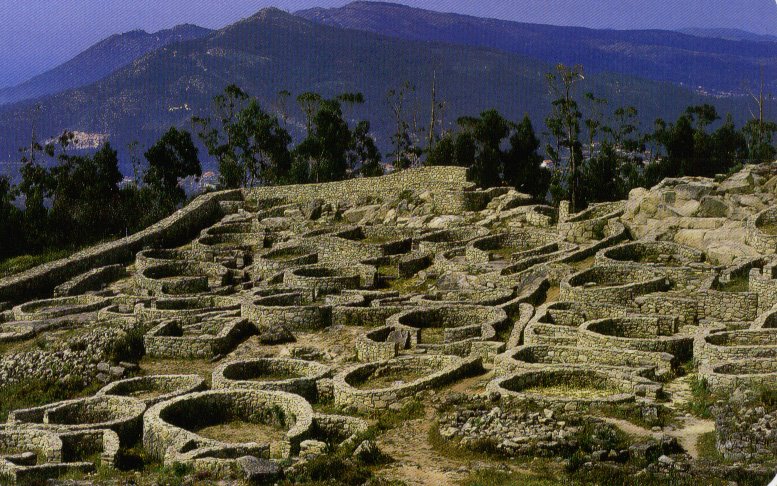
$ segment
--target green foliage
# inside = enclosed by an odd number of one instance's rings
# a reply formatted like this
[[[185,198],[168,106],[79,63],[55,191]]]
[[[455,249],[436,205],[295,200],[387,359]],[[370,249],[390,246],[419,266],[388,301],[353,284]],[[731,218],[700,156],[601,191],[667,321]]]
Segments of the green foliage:
[[[86,386],[78,380],[58,381],[53,382],[31,378],[0,387],[0,394],[3,398],[0,402],[0,421],[5,421],[12,410],[34,407],[72,398],[93,394],[101,386],[98,384]]]
[[[145,355],[144,338],[145,330],[141,327],[137,327],[128,331],[115,340],[110,343],[107,353],[110,360],[115,363],[123,361],[136,363]]]
[[[37,266],[69,256],[72,252],[69,250],[52,250],[36,255],[24,255],[10,258],[0,262],[0,278],[2,278],[26,271]]]
[[[198,156],[198,149],[195,147],[190,132],[171,127],[144,155],[149,165],[148,169],[144,176],[144,181],[155,193],[159,199],[159,205],[168,210],[172,210],[185,201],[186,196],[179,184],[179,180],[191,176],[200,176],[202,172],[201,166]]]
[[[694,415],[700,418],[710,419],[712,416],[710,408],[714,404],[716,400],[711,391],[708,383],[706,379],[697,376],[693,376],[690,381],[692,396],[691,400],[687,404],[688,410]]]
[[[491,469],[478,469],[467,476],[461,483],[465,486],[510,486],[519,484],[523,486],[554,486],[563,484],[553,479],[539,477],[507,470]]]
[[[532,195],[536,201],[545,201],[551,178],[551,172],[541,167],[543,159],[539,154],[540,142],[536,135],[531,121],[527,115],[516,127],[510,139],[510,148],[505,157],[503,164],[503,178],[507,184],[514,187],[520,192]]]
[[[218,159],[221,184],[224,188],[252,187],[260,183],[267,185],[285,182],[293,160],[287,146],[291,143],[291,138],[287,131],[281,127],[277,117],[269,114],[260,106],[258,102],[235,85],[229,85],[221,95],[214,97],[214,118],[194,117],[193,122],[201,127],[199,135],[209,154]]]

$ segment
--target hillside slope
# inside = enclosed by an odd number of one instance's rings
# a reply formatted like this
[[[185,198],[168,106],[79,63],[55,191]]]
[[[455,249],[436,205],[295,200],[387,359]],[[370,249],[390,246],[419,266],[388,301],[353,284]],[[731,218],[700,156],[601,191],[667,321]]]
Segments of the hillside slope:
[[[707,38],[671,31],[649,30],[635,31],[601,30],[513,22],[437,12],[388,3],[358,1],[340,8],[303,10],[295,14],[326,25],[363,30],[410,40],[437,41],[492,48],[529,56],[550,63],[583,64],[589,72],[609,72],[655,80],[667,81],[695,88],[700,87],[710,91],[726,92],[741,91],[745,84],[758,78],[762,66],[765,79],[777,86],[777,43]]]
[[[210,33],[209,29],[191,25],[180,25],[167,30],[151,33],[140,30],[115,35],[103,40],[84,51],[69,61],[16,86],[0,89],[0,104],[10,103],[60,92],[72,88],[88,85],[123,67],[147,53],[170,44],[204,37]]]
[[[407,100],[408,111],[417,111],[420,125],[427,121],[433,73],[437,73],[439,98],[446,102],[445,124],[452,127],[457,117],[495,107],[514,119],[529,113],[539,131],[551,104],[544,75],[553,67],[537,60],[501,51],[466,46],[404,40],[361,31],[343,29],[317,24],[275,9],[269,9],[203,38],[158,49],[94,84],[30,102],[0,107],[0,160],[7,162],[17,159],[17,148],[28,143],[33,125],[41,138],[51,137],[66,129],[109,135],[114,146],[123,151],[127,143],[137,139],[142,146],[155,140],[171,124],[191,129],[191,115],[210,113],[212,97],[234,82],[272,108],[280,90],[286,89],[295,94],[312,89],[329,97],[345,91],[363,91],[367,102],[353,110],[351,117],[371,120],[378,143],[385,154],[389,146],[392,122],[385,93],[408,79],[418,87],[417,98]],[[746,106],[736,99],[712,99],[669,84],[604,74],[587,76],[583,89],[609,99],[612,106],[638,105],[645,128],[650,128],[655,117],[674,118],[688,105],[714,101],[722,112],[732,111],[739,120],[747,116]],[[291,104],[289,128],[298,138],[303,132],[303,114]]]

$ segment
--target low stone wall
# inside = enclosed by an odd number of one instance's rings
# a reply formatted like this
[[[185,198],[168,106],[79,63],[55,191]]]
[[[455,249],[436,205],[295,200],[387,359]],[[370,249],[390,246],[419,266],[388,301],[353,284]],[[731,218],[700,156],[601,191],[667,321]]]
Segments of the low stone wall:
[[[357,365],[336,375],[333,380],[335,405],[360,410],[380,410],[422,391],[441,386],[482,370],[481,358],[469,358],[465,359],[452,356],[431,355],[398,358],[393,360]],[[360,389],[355,387],[375,374],[381,374],[392,370],[407,371],[422,370],[428,375],[410,382],[386,388]]]
[[[110,300],[103,297],[88,295],[80,295],[71,297],[63,297],[29,302],[13,308],[13,315],[15,320],[20,321],[37,321],[54,319],[65,316],[91,312],[95,312],[99,309],[110,304]]]
[[[137,286],[149,294],[158,296],[195,294],[205,292],[212,288],[217,288],[228,284],[230,279],[230,273],[228,269],[220,264],[196,261],[171,261],[165,263],[149,266],[137,273],[135,277]]]
[[[698,303],[698,318],[722,322],[752,321],[758,316],[758,294],[753,292],[728,292],[709,289],[694,292],[693,297],[697,299]]]
[[[616,266],[597,266],[573,275],[560,283],[560,300],[569,301],[599,303],[606,303],[618,305],[632,305],[635,298],[641,295],[668,290],[669,285],[666,278],[648,269]]]
[[[66,432],[107,429],[114,431],[119,437],[122,444],[130,446],[139,436],[142,417],[146,409],[146,405],[141,401],[132,397],[109,396],[94,396],[86,398],[64,401],[33,408],[16,410],[9,413],[8,424],[29,424],[39,429]]]
[[[405,331],[408,335],[407,347],[424,349],[428,352],[438,354],[448,354],[460,356],[466,356],[471,352],[472,341],[490,341],[494,339],[497,332],[509,325],[509,320],[505,311],[497,307],[473,306],[458,305],[442,307],[420,307],[408,310],[392,316],[386,320],[386,325],[398,331]],[[433,328],[442,330],[442,337],[440,341],[426,339],[426,334]]]
[[[644,295],[635,299],[635,303],[639,308],[639,313],[649,315],[649,314],[673,317],[677,317],[679,325],[694,325],[698,324],[699,318],[699,303],[693,296],[686,293],[678,292],[664,292],[652,294]]]
[[[596,256],[596,264],[606,266],[625,266],[651,269],[657,273],[666,276],[675,287],[687,289],[695,289],[716,275],[718,269],[704,263],[705,257],[704,253],[699,250],[674,243],[660,241],[650,242],[630,242],[599,251]]]
[[[148,406],[183,395],[204,390],[206,386],[204,379],[197,375],[154,375],[131,378],[110,383],[98,391],[95,395],[128,396],[138,398]]]
[[[249,336],[256,333],[256,328],[243,318],[224,318],[208,322],[211,332],[206,331],[194,333],[187,335],[186,326],[176,319],[166,321],[151,329],[144,337],[145,354],[150,357],[159,358],[194,359],[207,359],[227,353]]]
[[[332,375],[332,370],[327,366],[314,362],[295,359],[281,358],[261,358],[256,359],[223,363],[214,370],[212,376],[212,385],[214,389],[264,390],[275,391],[280,391],[299,395],[311,401],[317,401],[317,382]]]
[[[398,172],[377,178],[360,178],[337,182],[289,186],[258,187],[245,191],[245,199],[249,205],[258,200],[273,198],[279,198],[301,204],[316,199],[320,199],[332,204],[357,201],[378,196],[385,199],[396,198],[404,191],[422,188],[440,196],[434,199],[437,211],[443,214],[455,214],[468,205],[473,195],[468,194],[475,185],[467,181],[466,168],[458,167],[424,167]]]
[[[579,345],[589,347],[629,349],[639,351],[667,353],[682,361],[692,357],[694,337],[675,333],[677,327],[676,318],[664,316],[630,316],[625,318],[604,319],[587,322],[580,328]]]
[[[234,311],[240,311],[241,303],[233,297],[227,297],[215,295],[199,295],[184,297],[164,297],[138,303],[134,309],[136,318],[140,321],[145,322],[174,319],[198,319],[205,314],[226,313]]]
[[[0,480],[5,484],[41,484],[50,479],[55,479],[70,474],[85,474],[93,472],[96,468],[95,462],[91,462],[94,455],[98,455],[102,466],[108,468],[114,467],[119,451],[119,440],[117,434],[110,430],[66,432],[56,432],[11,426],[0,427],[0,450],[5,449],[23,451],[0,458]]]
[[[282,392],[237,390],[215,390],[181,396],[155,405],[148,410],[143,419],[143,445],[152,457],[168,465],[176,463],[190,463],[198,459],[211,458],[236,458],[249,455],[267,458],[284,458],[298,453],[300,444],[308,435],[312,426],[313,412],[309,404],[300,396]],[[266,444],[249,443],[245,444],[227,444],[200,436],[195,431],[208,426],[228,423],[235,420],[242,420],[254,423],[269,423],[280,421],[277,425],[286,429],[285,439],[280,443]]]
[[[459,247],[464,247],[471,241],[488,235],[488,229],[476,226],[463,226],[455,228],[440,230],[427,233],[414,240],[417,245],[417,250],[423,253],[429,253],[438,254]]]
[[[522,403],[528,402],[557,411],[571,411],[585,408],[590,409],[635,401],[634,382],[629,376],[609,371],[551,366],[544,369],[533,369],[518,371],[510,375],[491,381],[487,386],[487,392],[499,394],[502,403],[508,406],[517,406]],[[542,389],[551,386],[590,388],[600,390],[600,394],[587,397],[571,397],[543,394]]]
[[[508,375],[520,369],[539,367],[544,367],[548,365],[578,365],[595,369],[599,367],[612,367],[629,368],[640,376],[645,376],[645,370],[649,370],[648,375],[653,378],[669,378],[672,374],[674,367],[680,362],[672,355],[667,353],[649,352],[619,348],[579,347],[550,346],[545,345],[528,345],[513,349],[496,357],[494,370],[497,377]]]
[[[241,191],[226,191],[201,195],[180,211],[140,232],[123,239],[89,248],[64,259],[43,265],[11,277],[0,279],[0,301],[14,301],[27,300],[31,297],[49,295],[56,286],[93,269],[109,265],[130,263],[137,252],[148,246],[166,246],[173,247],[181,244],[205,227],[219,220],[223,215],[219,202],[241,198]]]
[[[765,226],[774,224],[777,220],[777,207],[771,207],[748,219],[746,227],[746,243],[760,252],[764,254],[774,254],[777,249],[777,234],[768,233],[762,230]]]
[[[361,274],[353,268],[339,267],[333,267],[325,265],[311,265],[285,271],[283,279],[284,285],[290,288],[303,289],[310,293],[310,300],[317,300],[322,297],[331,294],[335,294],[345,290],[358,289],[361,285]]]
[[[54,290],[54,297],[74,296],[91,291],[99,291],[106,285],[127,276],[128,274],[124,265],[120,264],[116,264],[95,269],[80,275],[58,286]]]
[[[318,252],[314,245],[303,245],[292,243],[275,247],[257,256],[253,263],[248,269],[248,273],[255,279],[259,278],[266,279],[290,269],[299,267],[305,265],[310,265],[318,263]]]
[[[330,326],[332,322],[332,307],[327,305],[303,305],[303,296],[299,293],[286,293],[257,298],[251,302],[243,302],[241,314],[259,329],[275,329],[281,326],[291,331],[311,331]]]
[[[777,359],[777,330],[738,330],[740,331],[706,332],[696,335],[696,342],[694,348],[694,356],[697,361],[706,365],[744,359],[761,358]]]
[[[576,243],[581,243],[603,239],[604,235],[604,229],[607,225],[609,220],[618,218],[623,214],[626,204],[622,201],[611,203],[605,203],[593,205],[583,212],[572,215],[567,218],[559,216],[559,222],[557,228],[560,237],[568,241]]]
[[[746,359],[717,364],[710,366],[701,366],[700,375],[706,379],[712,391],[724,395],[733,393],[736,389],[741,388],[748,390],[771,389],[777,389],[777,359]]]
[[[748,287],[749,291],[757,294],[758,298],[758,313],[760,314],[768,311],[777,304],[777,264],[773,262],[760,269],[754,268],[749,271],[749,280]]]
[[[513,261],[558,251],[558,235],[535,230],[521,229],[478,238],[467,244],[465,253],[466,261],[475,264],[483,264],[493,260],[493,251],[509,248],[514,251],[507,260]]]

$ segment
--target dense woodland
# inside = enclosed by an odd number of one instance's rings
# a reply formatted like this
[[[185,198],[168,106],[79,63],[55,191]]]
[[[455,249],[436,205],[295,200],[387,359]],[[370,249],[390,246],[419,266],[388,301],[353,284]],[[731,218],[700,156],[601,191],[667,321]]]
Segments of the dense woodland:
[[[622,199],[635,187],[650,187],[666,177],[714,175],[733,171],[743,164],[774,160],[777,155],[774,140],[777,124],[768,120],[764,112],[766,96],[762,93],[753,94],[753,117],[744,127],[736,127],[730,116],[721,115],[713,105],[689,106],[676,121],[656,120],[653,127],[640,127],[637,107],[616,107],[586,91],[582,67],[560,65],[546,77],[552,101],[551,115],[544,120],[508,120],[495,109],[457,120],[456,128],[450,131],[443,122],[446,104],[432,87],[432,102],[425,127],[410,108],[415,87],[407,83],[389,91],[385,100],[393,117],[392,151],[384,160],[370,131],[370,121],[350,119],[354,106],[365,102],[361,93],[345,93],[330,100],[310,91],[295,96],[284,90],[273,107],[266,107],[234,84],[213,100],[212,115],[192,119],[196,134],[172,127],[140,156],[132,146],[134,174],[130,182],[123,180],[116,151],[108,142],[91,155],[76,154],[74,132],[65,131],[54,143],[40,144],[33,135],[29,146],[21,149],[21,182],[14,187],[8,178],[0,177],[0,259],[48,252],[55,248],[73,249],[140,230],[176,210],[188,200],[180,180],[201,175],[201,155],[196,138],[219,166],[219,188],[230,188],[331,181],[381,175],[387,166],[396,171],[423,165],[456,165],[469,168],[470,178],[482,187],[509,186],[533,196],[538,202],[571,200],[576,211],[591,203]],[[288,109],[294,101],[305,116],[305,137],[294,144],[288,125]]]

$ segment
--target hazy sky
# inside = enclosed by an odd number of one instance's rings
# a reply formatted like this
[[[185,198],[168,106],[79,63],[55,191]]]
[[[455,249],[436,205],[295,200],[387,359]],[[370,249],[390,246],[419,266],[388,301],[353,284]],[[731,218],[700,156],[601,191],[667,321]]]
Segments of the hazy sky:
[[[140,28],[151,32],[183,23],[192,23],[211,28],[218,28],[250,15],[264,7],[275,6],[290,11],[317,6],[330,7],[345,5],[349,0],[0,0],[0,86],[15,84],[67,60],[96,42],[112,34]],[[397,0],[401,3],[435,10],[458,12],[480,16],[531,22],[606,28],[623,28],[735,27],[759,33],[777,34],[777,5],[774,0],[479,0]]]

